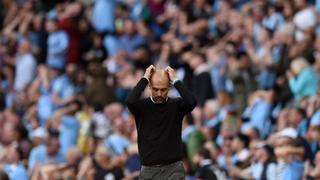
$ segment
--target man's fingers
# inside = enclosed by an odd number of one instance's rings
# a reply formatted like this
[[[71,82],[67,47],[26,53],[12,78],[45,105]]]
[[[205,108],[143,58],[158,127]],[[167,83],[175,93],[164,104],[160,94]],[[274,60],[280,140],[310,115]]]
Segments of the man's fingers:
[[[168,71],[172,71],[173,69],[169,66],[167,66],[165,70]]]
[[[147,69],[147,71],[151,73],[155,68],[153,65],[150,65]]]

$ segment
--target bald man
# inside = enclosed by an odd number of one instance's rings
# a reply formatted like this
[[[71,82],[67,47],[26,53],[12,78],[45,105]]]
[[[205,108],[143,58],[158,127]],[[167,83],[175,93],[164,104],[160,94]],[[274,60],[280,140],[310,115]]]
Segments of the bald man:
[[[181,135],[182,122],[184,115],[192,111],[196,105],[196,101],[194,97],[183,85],[180,81],[176,79],[176,73],[172,68],[168,67],[165,70],[161,69],[157,69],[152,65],[147,68],[143,78],[137,84],[127,98],[127,104],[129,109],[135,118],[138,135],[138,147],[142,166],[140,175],[140,179],[181,179],[185,180],[185,171],[181,160],[183,156],[183,151]],[[168,92],[172,84],[182,96],[178,98],[174,98],[168,97]],[[151,97],[147,98],[139,98],[148,84],[151,89]]]

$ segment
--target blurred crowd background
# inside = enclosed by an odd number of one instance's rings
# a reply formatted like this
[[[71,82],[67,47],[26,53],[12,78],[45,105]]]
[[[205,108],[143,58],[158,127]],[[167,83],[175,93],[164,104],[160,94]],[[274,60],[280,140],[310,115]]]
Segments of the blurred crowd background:
[[[44,0],[1,0],[0,6],[0,179],[104,179],[108,180],[137,179],[140,167],[134,119],[124,103],[128,93],[143,75],[145,68],[152,64],[161,67],[171,66],[176,69],[178,77],[196,97],[198,104],[195,110],[184,118],[182,136],[185,149],[184,163],[187,173],[187,179],[266,179],[273,180],[320,179],[320,80],[320,0],[81,0],[77,1],[67,0],[48,1]],[[169,95],[179,96],[173,88]]]

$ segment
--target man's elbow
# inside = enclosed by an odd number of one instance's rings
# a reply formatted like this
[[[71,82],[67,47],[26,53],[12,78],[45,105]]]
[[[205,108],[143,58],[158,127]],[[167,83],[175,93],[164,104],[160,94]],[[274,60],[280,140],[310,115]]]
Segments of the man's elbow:
[[[190,106],[193,110],[197,105],[197,100],[196,99],[192,94],[192,98],[190,100]]]
[[[127,96],[127,98],[125,99],[125,103],[127,106],[131,106],[135,104],[135,98],[131,97],[131,95]]]
[[[133,103],[133,102],[128,96],[125,100],[125,104],[128,106],[132,105]]]

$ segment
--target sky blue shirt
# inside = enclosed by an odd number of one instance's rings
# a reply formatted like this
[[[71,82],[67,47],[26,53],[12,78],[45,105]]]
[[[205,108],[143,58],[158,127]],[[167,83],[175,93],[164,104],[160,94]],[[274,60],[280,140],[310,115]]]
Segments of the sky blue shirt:
[[[312,67],[308,67],[301,72],[295,77],[290,78],[289,81],[289,85],[290,89],[293,94],[296,101],[299,101],[301,97],[306,96],[312,96],[316,95],[317,90],[318,86],[317,87],[318,79],[317,74],[313,68]]]
[[[212,87],[214,87],[215,91],[218,92],[222,91],[227,90],[226,84],[227,78],[226,74],[222,74],[220,73],[223,67],[224,69],[225,67],[227,62],[225,57],[223,56],[224,57],[220,57],[219,60],[215,66],[214,66],[210,72]]]
[[[48,162],[55,163],[61,163],[65,162],[64,156],[63,155],[60,150],[55,156],[49,156],[47,153],[47,147],[44,145],[40,145],[32,149],[30,153],[28,165],[29,169],[32,169],[36,163],[45,164],[50,163]]]
[[[296,159],[292,159],[292,161],[288,164],[286,166],[284,170],[284,175],[283,179],[286,180],[298,180],[302,179],[302,177],[304,169],[304,162]]]
[[[65,74],[56,77],[54,81],[52,81],[52,92],[57,94],[62,100],[66,100],[67,98],[72,96],[76,93],[76,89],[75,87],[70,81],[67,75]]]
[[[308,123],[306,119],[304,119],[298,124],[297,129],[297,131],[299,135],[299,136],[304,137],[304,136],[306,133],[308,129]]]
[[[119,155],[123,153],[126,148],[130,145],[130,141],[125,137],[119,134],[111,134],[110,137],[109,135],[105,141],[106,145],[111,148],[112,152],[117,155]]]
[[[255,101],[252,105],[245,110],[243,117],[245,118],[249,118],[250,119],[249,124],[255,127],[259,130],[261,136],[264,137],[270,132],[271,128],[271,123],[270,119],[272,110],[272,104],[263,100],[264,99],[259,98],[255,100]]]
[[[80,126],[79,120],[77,119],[73,116],[67,115],[65,115],[61,117],[60,128],[60,134],[59,138],[61,149],[62,154],[64,154],[65,155],[69,148],[75,146],[77,142],[78,135]]]
[[[212,128],[218,125],[221,120],[218,116],[214,116],[214,117],[208,120],[206,120],[204,125],[207,127]]]
[[[190,135],[191,134],[195,131],[196,131],[196,129],[195,125],[189,125],[188,127],[182,130],[182,135],[181,133],[182,139],[182,141],[185,143],[187,143]]]
[[[261,180],[263,178],[261,178],[263,170],[263,164],[259,162],[257,163],[253,163],[250,167],[250,171],[253,177],[253,179],[257,180]],[[269,163],[266,168],[267,168],[266,173],[266,179],[268,180],[272,180],[276,179],[276,175],[277,175],[276,171],[276,167],[277,167],[275,163]]]
[[[116,4],[116,0],[96,0],[92,10],[92,14],[91,21],[94,28],[97,32],[102,32],[109,31],[113,32],[115,28],[115,16]]]
[[[315,0],[315,7],[318,12],[320,12],[320,0]]]
[[[120,48],[120,44],[119,40],[116,36],[110,35],[106,35],[104,38],[103,42],[104,48],[105,48],[109,55],[113,56],[117,53]]]
[[[34,57],[31,53],[27,53],[25,54],[21,54],[16,56],[16,65],[15,76],[14,89],[18,91],[22,91],[27,85],[31,83],[35,76],[37,71],[37,65],[36,61]]]
[[[9,177],[10,180],[28,180],[29,178],[28,173],[26,169],[22,164],[18,163],[19,164],[5,164],[3,165],[3,169]]]
[[[49,34],[47,42],[48,48],[47,46],[48,51],[47,60],[47,64],[52,67],[54,67],[60,69],[64,69],[65,65],[65,56],[66,56],[69,44],[69,40],[68,36],[66,32],[62,30],[59,30]]]
[[[262,25],[272,30],[275,30],[285,22],[284,18],[281,13],[276,12],[274,13],[270,16],[265,16],[262,21]]]
[[[121,46],[126,52],[131,53],[139,46],[145,43],[146,41],[144,37],[139,34],[136,34],[131,37],[127,36],[129,35],[124,35],[119,38]]]
[[[320,125],[320,109],[318,109],[312,116],[310,121],[310,125],[316,126],[314,125]]]
[[[47,121],[52,115],[54,111],[54,104],[53,102],[50,94],[41,94],[37,102],[37,107],[38,111],[37,111],[41,127],[45,127]]]

